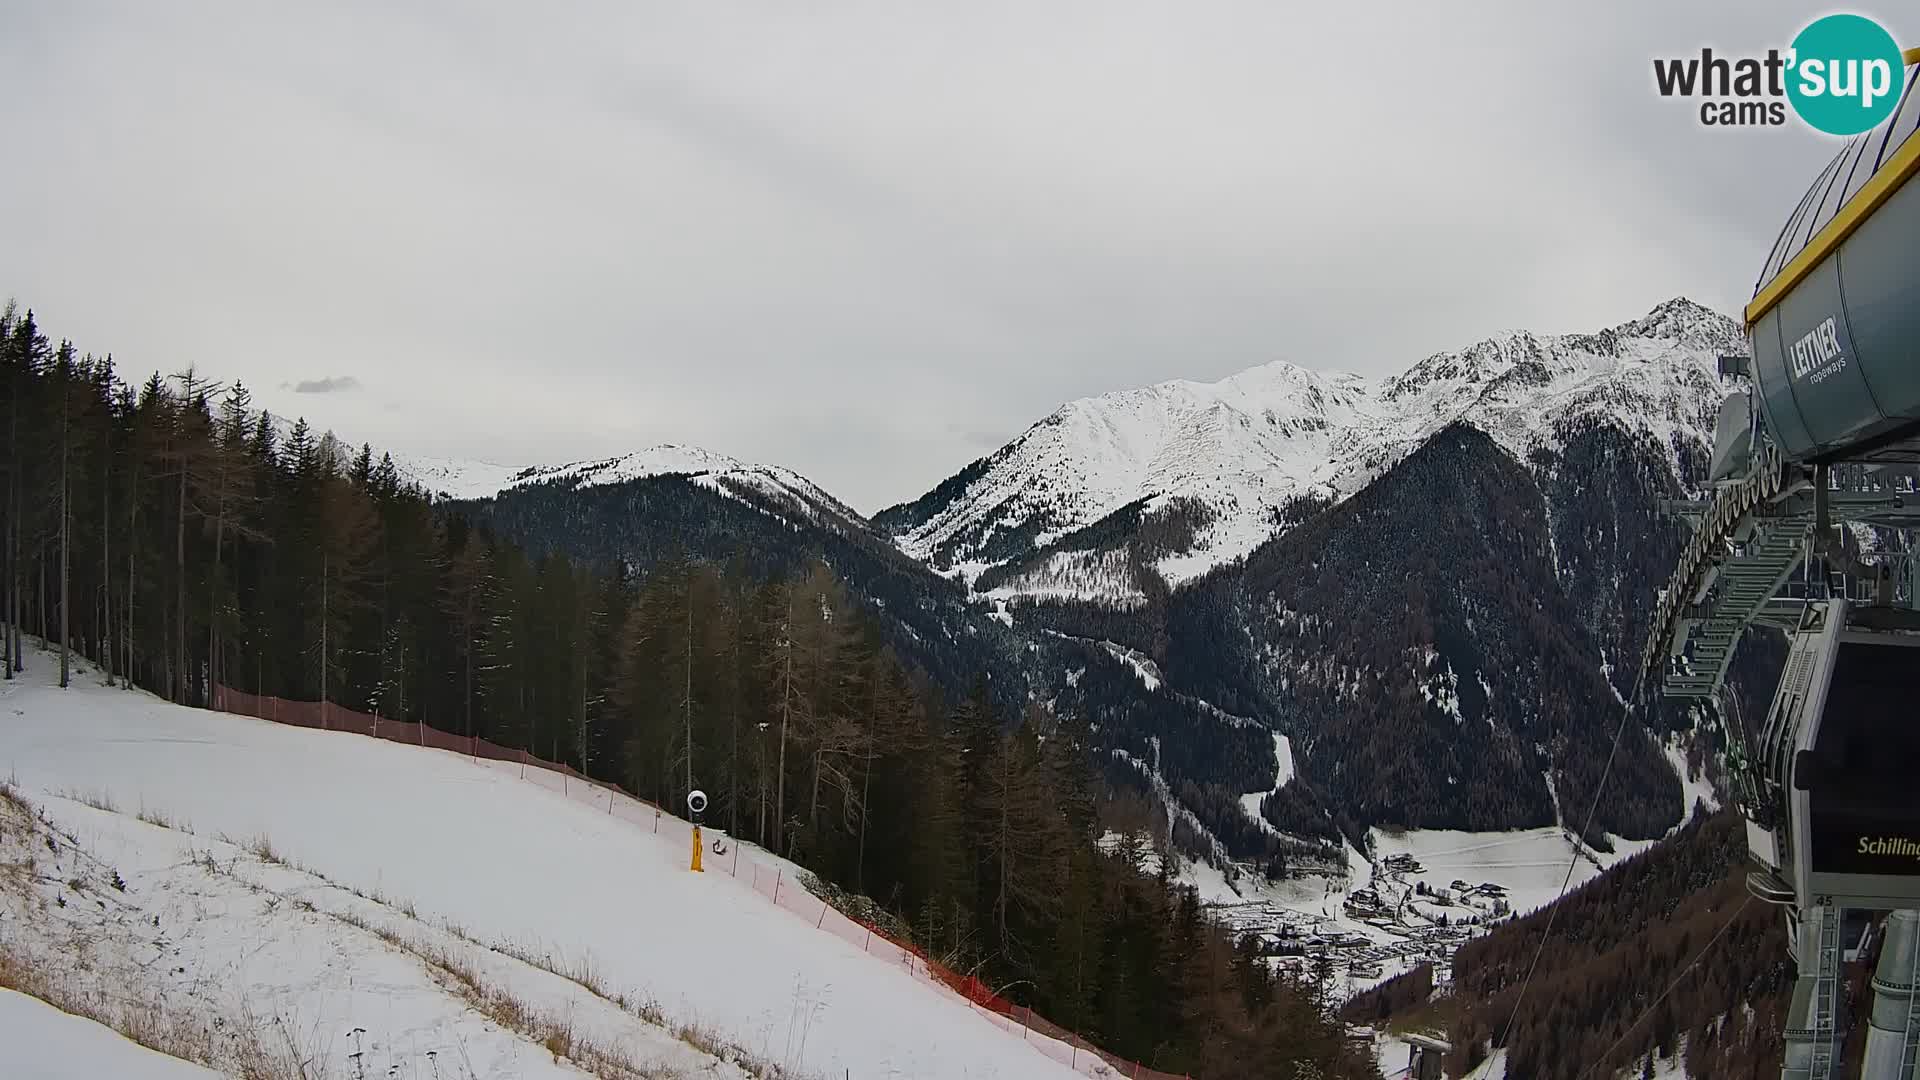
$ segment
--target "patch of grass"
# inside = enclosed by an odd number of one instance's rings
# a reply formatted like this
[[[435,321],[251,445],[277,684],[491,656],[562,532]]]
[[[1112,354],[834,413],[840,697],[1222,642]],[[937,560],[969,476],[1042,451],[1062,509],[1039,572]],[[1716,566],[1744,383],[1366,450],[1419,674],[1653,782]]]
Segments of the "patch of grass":
[[[0,941],[0,986],[28,995],[62,1011],[93,1020],[150,1049],[247,1080],[313,1080],[315,1074],[294,1055],[279,1053],[269,1047],[260,1024],[232,1022],[222,1017],[207,1018],[169,1005],[164,995],[150,993],[138,985],[116,984],[112,992],[86,987],[81,966],[38,962]]]
[[[547,1049],[558,1060],[565,1059],[593,1075],[611,1080],[677,1080],[682,1074],[660,1066],[636,1062],[624,1048],[597,1043],[578,1030],[569,1019],[546,1014],[485,977],[476,965],[460,952],[379,924],[360,912],[349,910],[327,913],[340,922],[373,935],[395,949],[418,958],[435,981],[490,1021]],[[444,919],[439,925],[452,937],[475,948],[505,956],[568,981],[635,1018],[660,1029],[697,1050],[769,1080],[793,1077],[792,1071],[763,1060],[709,1028],[674,1023],[654,999],[640,1000],[610,988],[586,954],[568,961],[513,944],[491,944],[478,940],[460,924]],[[355,888],[341,887],[348,893],[420,921],[412,903],[393,904],[376,889],[371,896]]]
[[[602,982],[593,968],[590,955],[583,954],[579,960],[567,964],[557,973],[577,984],[596,996],[609,1001],[614,1000],[614,996]]]
[[[63,793],[63,797],[101,811],[109,813],[119,813],[118,808],[110,794],[104,791],[86,792],[71,789]]]
[[[15,990],[70,1014],[93,1020],[148,1048],[245,1080],[319,1080],[323,1075],[301,1065],[301,1055],[269,1045],[269,1027],[248,1016],[227,1015],[204,1003],[189,1003],[163,986],[138,979],[105,980],[88,955],[84,942],[76,941],[73,950],[38,953],[29,948],[27,937],[0,934],[0,987]],[[11,780],[0,786],[0,824],[6,825],[10,843],[21,842],[24,850],[19,860],[0,863],[0,893],[37,903],[36,882],[65,887],[53,895],[54,904],[68,907],[67,890],[82,893],[126,888],[118,872],[94,862],[90,871],[61,878],[37,876],[33,852],[43,845],[80,848],[40,817]],[[110,798],[97,796],[66,796],[100,810],[117,813]],[[65,844],[55,845],[55,836],[63,836]]]
[[[517,1033],[546,1048],[558,1060],[570,1061],[593,1075],[611,1080],[674,1080],[681,1074],[660,1066],[638,1063],[622,1048],[599,1043],[582,1034],[569,1019],[546,1014],[485,977],[473,963],[455,951],[423,940],[409,940],[354,913],[340,913],[334,917],[381,937],[386,943],[419,959],[440,984],[497,1025]],[[447,921],[442,927],[455,938],[481,949],[498,953],[567,980],[638,1019],[662,1029],[696,1049],[739,1066],[754,1064],[754,1057],[708,1030],[674,1025],[654,1000],[636,1003],[623,994],[609,994],[588,958],[562,965],[522,947],[491,946],[475,940],[459,925]],[[756,1065],[750,1070],[755,1076],[780,1077],[784,1073]]]
[[[5,803],[18,810],[30,820],[36,815],[36,807],[20,792],[17,780],[9,776],[8,780],[0,781],[0,803]]]
[[[173,818],[161,810],[147,806],[143,803],[137,814],[138,820],[151,825],[192,835],[194,830],[187,822]]]
[[[261,861],[271,865],[282,866],[286,865],[285,859],[275,850],[269,837],[263,833],[252,840],[246,847],[248,851]]]

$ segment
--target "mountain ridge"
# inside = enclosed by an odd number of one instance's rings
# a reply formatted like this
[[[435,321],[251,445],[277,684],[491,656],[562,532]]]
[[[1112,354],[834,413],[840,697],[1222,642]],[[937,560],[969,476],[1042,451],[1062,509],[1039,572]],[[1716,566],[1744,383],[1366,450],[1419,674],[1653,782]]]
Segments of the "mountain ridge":
[[[1516,458],[1559,446],[1595,417],[1668,443],[1709,431],[1718,396],[1715,356],[1745,349],[1737,322],[1678,296],[1631,320],[1591,333],[1546,334],[1507,329],[1461,348],[1433,353],[1380,380],[1276,360],[1209,382],[1177,379],[1068,400],[1010,441],[910,499],[865,516],[792,468],[753,463],[695,446],[665,443],[618,455],[533,466],[413,455],[395,457],[400,474],[441,498],[467,502],[542,483],[589,489],[656,477],[680,476],[727,496],[777,504],[789,515],[884,537],[910,557],[976,591],[1002,599],[1048,597],[1129,603],[1145,600],[1144,569],[1176,586],[1248,554],[1310,508],[1349,498],[1452,422],[1464,421],[1488,433]],[[1145,532],[1158,534],[1141,558],[1122,551]]]
[[[1642,316],[1597,332],[1551,335],[1507,330],[1460,349],[1435,353],[1376,383],[1345,372],[1319,372],[1280,360],[1207,383],[1176,380],[1071,401],[917,499],[879,511],[871,519],[911,555],[1000,597],[1058,594],[1056,579],[1086,575],[1095,553],[1059,542],[1120,511],[1186,517],[1192,537],[1184,546],[1159,544],[1150,561],[1155,572],[1176,585],[1250,552],[1271,536],[1297,500],[1336,502],[1352,495],[1452,422],[1464,421],[1485,431],[1517,458],[1560,446],[1581,421],[1597,416],[1669,444],[1707,432],[1718,400],[1717,354],[1745,350],[1738,323],[1682,297],[1663,302]],[[1106,583],[1084,589],[1088,597],[1128,595],[1140,586]]]

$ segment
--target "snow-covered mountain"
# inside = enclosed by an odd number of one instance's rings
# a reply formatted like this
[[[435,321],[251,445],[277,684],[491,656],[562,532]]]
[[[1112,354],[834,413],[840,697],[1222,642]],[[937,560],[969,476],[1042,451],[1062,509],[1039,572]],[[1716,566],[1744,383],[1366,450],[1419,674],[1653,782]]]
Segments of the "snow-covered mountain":
[[[1247,554],[1295,516],[1294,508],[1339,501],[1360,490],[1446,426],[1460,420],[1479,427],[1523,462],[1536,449],[1557,449],[1570,433],[1597,419],[1676,448],[1675,435],[1707,433],[1718,399],[1715,357],[1745,348],[1736,322],[1680,297],[1622,325],[1588,334],[1503,333],[1460,350],[1438,353],[1383,381],[1271,362],[1213,383],[1178,381],[1072,401],[918,500],[885,510],[874,518],[910,554],[998,594],[1123,597],[1138,592],[1116,543],[1144,533],[1154,538],[1146,553],[1159,575],[1174,584]]]
[[[673,444],[661,444],[627,454],[555,465],[515,466],[477,460],[463,460],[418,456],[395,460],[400,474],[440,497],[455,500],[487,499],[503,492],[546,484],[572,488],[610,487],[655,477],[681,477],[721,494],[737,498],[748,497],[818,521],[827,519],[864,524],[864,517],[800,474],[784,467],[753,464],[696,447]]]

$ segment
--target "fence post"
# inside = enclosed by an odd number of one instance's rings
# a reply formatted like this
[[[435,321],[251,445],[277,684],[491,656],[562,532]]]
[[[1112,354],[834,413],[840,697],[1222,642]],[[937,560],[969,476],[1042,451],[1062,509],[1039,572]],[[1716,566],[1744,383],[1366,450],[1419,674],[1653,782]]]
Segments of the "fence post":
[[[733,842],[734,852],[734,856],[732,866],[732,875],[737,879],[737,867],[739,856],[739,842],[736,837]]]
[[[821,905],[821,911],[816,924],[816,929],[823,927],[825,913],[829,906],[823,901]]]
[[[779,871],[776,878],[776,886],[773,898],[774,903],[778,903],[779,890],[784,871],[783,866]]]

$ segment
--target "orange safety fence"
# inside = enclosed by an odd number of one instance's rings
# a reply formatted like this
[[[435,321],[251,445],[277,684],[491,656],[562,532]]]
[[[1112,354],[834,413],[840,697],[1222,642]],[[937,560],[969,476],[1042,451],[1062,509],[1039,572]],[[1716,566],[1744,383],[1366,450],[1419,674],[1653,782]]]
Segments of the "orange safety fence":
[[[919,948],[896,940],[870,924],[850,918],[807,890],[788,873],[789,864],[766,865],[751,855],[772,856],[757,847],[743,860],[742,851],[750,846],[727,837],[727,851],[706,861],[709,872],[727,873],[746,882],[768,900],[864,952],[893,964],[912,978],[940,986],[958,995],[978,1016],[1080,1075],[1118,1080],[1191,1080],[1184,1074],[1164,1072],[1106,1053],[1084,1038],[998,996],[978,978],[957,973],[932,960]],[[526,780],[660,834],[670,834],[691,845],[691,823],[603,781],[591,780],[572,768],[473,737],[456,735],[425,725],[382,718],[326,703],[292,701],[215,686],[214,709],[302,727],[346,732],[458,753],[475,760],[516,766]]]

